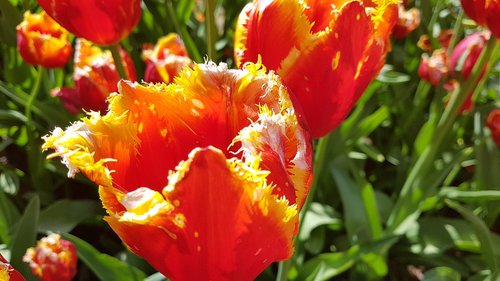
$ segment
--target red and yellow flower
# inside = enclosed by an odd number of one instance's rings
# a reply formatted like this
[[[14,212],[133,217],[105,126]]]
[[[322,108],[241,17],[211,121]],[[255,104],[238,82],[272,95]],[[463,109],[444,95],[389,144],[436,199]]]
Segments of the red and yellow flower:
[[[14,269],[10,263],[0,254],[0,280],[5,281],[26,281],[23,277],[18,271]]]
[[[83,109],[87,110],[101,111],[103,112],[107,110],[107,97],[113,92],[117,91],[117,84],[120,78],[113,60],[111,52],[108,50],[104,51],[90,42],[83,39],[77,39],[74,63],[74,73],[73,77],[76,88],[80,96],[80,101]],[[127,52],[120,48],[120,53],[126,72],[128,79],[136,81],[136,74],[133,62]]]
[[[408,10],[406,10],[403,4],[399,4],[399,13],[398,20],[392,31],[392,36],[399,39],[404,38],[419,26],[421,21],[420,12],[417,8],[411,8]]]
[[[434,86],[437,86],[444,82],[448,77],[449,73],[449,58],[445,49],[436,49],[429,58],[427,53],[422,54],[421,61],[418,69],[418,73],[420,78],[428,82]]]
[[[235,59],[238,67],[247,62],[256,62],[260,56],[264,65],[277,72],[303,109],[310,128],[311,135],[315,138],[321,137],[339,125],[371,81],[376,77],[384,63],[386,53],[390,47],[389,39],[391,31],[398,18],[397,0],[358,1],[348,0],[309,0],[305,1],[289,0],[255,0],[246,6],[239,17],[235,33]]]
[[[102,202],[109,215],[105,219],[132,251],[145,259],[171,280],[252,280],[272,262],[289,258],[293,251],[293,239],[298,221],[298,213],[307,194],[312,178],[311,167],[312,155],[310,139],[296,114],[286,90],[278,76],[258,65],[246,64],[242,70],[228,70],[225,65],[207,64],[184,69],[174,83],[167,85],[162,83],[143,85],[126,81],[120,81],[118,92],[110,97],[109,112],[104,116],[94,113],[64,130],[57,128],[45,140],[44,149],[56,150],[50,157],[60,156],[68,167],[70,177],[80,170],[100,186],[99,190]]]
[[[144,76],[144,81],[157,83],[160,82],[169,83],[173,82],[173,78],[177,76],[180,71],[186,66],[192,66],[193,62],[190,58],[182,40],[177,34],[172,33],[159,39],[154,47],[146,47],[143,51],[143,56],[146,62],[146,68]]]
[[[76,274],[77,270],[77,254],[75,245],[69,241],[62,239],[59,234],[51,234],[38,241],[36,247],[28,249],[22,261],[29,263],[31,269],[34,275],[45,281],[71,281]]]
[[[500,108],[496,108],[492,110],[489,112],[486,122],[489,129],[494,142],[498,145],[500,145]]]
[[[63,0],[37,0],[40,6],[56,21],[70,32],[79,37],[81,37],[100,45],[110,45],[115,44],[129,35],[140,19],[141,13],[141,0],[87,0],[83,1]]]
[[[500,0],[461,0],[462,7],[467,15],[472,19],[482,26],[486,26],[492,33],[492,34],[498,38],[500,38]]]
[[[17,27],[17,47],[20,54],[25,61],[30,64],[50,68],[62,67],[67,63],[71,56],[72,52],[72,48],[68,38],[68,32],[46,14],[47,13],[32,14],[28,10],[24,15],[24,19]]]

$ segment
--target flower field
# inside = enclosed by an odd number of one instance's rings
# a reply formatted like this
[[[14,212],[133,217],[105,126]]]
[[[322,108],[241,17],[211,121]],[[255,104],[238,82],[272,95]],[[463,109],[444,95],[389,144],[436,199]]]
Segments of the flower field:
[[[0,281],[94,281],[289,280],[390,281],[500,281],[500,0],[35,0],[0,0]]]

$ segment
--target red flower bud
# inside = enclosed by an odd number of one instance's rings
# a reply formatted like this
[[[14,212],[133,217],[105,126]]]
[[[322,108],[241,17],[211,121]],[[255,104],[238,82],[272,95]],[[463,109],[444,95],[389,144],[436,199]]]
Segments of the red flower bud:
[[[422,56],[418,71],[419,76],[424,80],[435,86],[437,86],[448,77],[449,70],[448,67],[448,57],[445,50],[439,49],[432,53],[431,57],[424,53]]]
[[[486,121],[487,125],[491,132],[492,137],[494,141],[497,145],[500,145],[500,108],[494,108],[489,114]]]
[[[35,275],[44,281],[71,281],[76,274],[77,268],[77,258],[76,247],[69,241],[63,239],[57,234],[51,234],[38,241],[35,248],[29,248],[23,258],[23,262],[28,262],[33,273]]]
[[[399,4],[398,20],[392,31],[392,36],[395,38],[400,39],[404,38],[410,33],[417,28],[420,24],[421,19],[420,16],[420,12],[417,8],[412,8],[408,10],[405,9],[403,4]]]
[[[129,35],[132,30],[137,24],[141,15],[141,0],[83,0],[79,1],[71,0],[38,0],[39,5],[58,23],[76,36],[81,37],[100,45],[110,45],[115,44]]]
[[[37,14],[31,14],[28,10],[24,15],[24,19],[17,27],[17,46],[20,54],[27,63],[34,65],[38,65],[49,68],[63,67],[70,58],[72,52],[72,48],[68,38],[68,33],[44,12]]]

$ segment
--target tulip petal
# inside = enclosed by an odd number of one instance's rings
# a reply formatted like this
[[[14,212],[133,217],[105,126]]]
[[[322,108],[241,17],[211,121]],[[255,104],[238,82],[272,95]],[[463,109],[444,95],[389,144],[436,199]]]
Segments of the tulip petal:
[[[283,78],[285,84],[297,98],[306,113],[312,137],[316,138],[322,136],[339,125],[341,121],[345,118],[354,104],[361,95],[369,83],[378,73],[383,65],[386,47],[383,41],[374,36],[374,27],[362,4],[355,1],[344,5],[337,19],[330,24],[331,30],[323,32],[305,42],[300,52],[292,52],[288,58],[283,62],[282,68],[278,72]],[[328,61],[324,58],[333,58]],[[343,38],[340,42],[338,38]]]
[[[238,20],[235,36],[235,60],[238,68],[245,62],[257,62],[259,55],[262,57],[262,63],[268,68],[274,70],[278,69],[282,60],[286,57],[291,50],[300,46],[301,42],[309,36],[311,25],[305,15],[303,14],[304,6],[297,1],[278,0],[276,1],[257,1],[247,4],[241,13]],[[279,42],[279,47],[275,44],[269,44],[269,42]]]
[[[253,280],[270,262],[288,258],[292,252],[292,236],[295,232],[297,221],[297,209],[288,205],[287,201],[276,197],[265,179],[267,172],[260,171],[235,159],[226,159],[222,151],[212,147],[192,150],[189,159],[178,166],[177,171],[169,176],[170,182],[163,192],[166,206],[170,202],[174,207],[165,209],[152,216],[149,221],[145,223],[127,219],[122,214],[107,210],[110,216],[105,218],[113,229],[133,252],[143,257],[158,270],[173,280]],[[101,196],[110,192],[106,188],[100,187]],[[158,199],[153,205],[163,204]],[[155,196],[147,195],[149,199]]]

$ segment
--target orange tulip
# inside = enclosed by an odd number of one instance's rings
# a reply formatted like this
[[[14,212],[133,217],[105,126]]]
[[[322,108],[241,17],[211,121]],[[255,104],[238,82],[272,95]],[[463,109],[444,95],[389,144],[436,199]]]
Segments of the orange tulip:
[[[77,259],[76,247],[69,241],[62,239],[59,234],[51,234],[38,241],[35,248],[29,248],[23,258],[23,261],[29,263],[31,269],[34,275],[45,281],[71,281],[76,274],[77,270]]]
[[[17,44],[18,50],[24,60],[29,64],[51,68],[61,67],[65,65],[70,58],[72,52],[72,48],[68,38],[68,32],[51,19],[47,14],[43,12],[39,14],[31,14],[28,10],[24,15],[24,19],[17,27]]]
[[[398,39],[405,38],[410,33],[417,28],[420,24],[421,19],[420,16],[420,9],[412,8],[406,11],[403,4],[399,4],[399,15],[398,20],[396,24],[393,29],[392,34],[393,37]]]
[[[492,137],[494,141],[497,145],[500,145],[500,108],[494,108],[489,114],[487,118],[487,125],[491,132]]]
[[[235,59],[238,66],[246,62],[255,62],[260,56],[264,65],[278,73],[303,109],[310,128],[311,135],[315,138],[321,137],[338,126],[347,115],[368,85],[376,76],[384,64],[385,55],[390,47],[389,40],[390,32],[397,20],[397,0],[364,1],[342,0],[310,0],[306,1],[288,0],[255,0],[246,6],[240,15],[235,32]]]
[[[129,35],[132,30],[137,24],[141,15],[141,0],[85,0],[81,1],[65,0],[38,0],[39,5],[56,21],[70,32],[79,37],[81,37],[100,45],[110,45],[115,44]]]
[[[173,78],[177,76],[180,71],[183,67],[192,65],[192,61],[189,57],[186,49],[181,39],[177,34],[172,33],[159,39],[157,43],[154,47],[148,47],[143,50],[143,56],[147,63],[143,81],[150,82],[156,82],[154,83],[162,82],[169,83],[173,82]]]
[[[494,36],[500,39],[500,0],[461,0],[462,7],[467,15],[472,19],[476,21],[478,25],[485,26],[490,29]]]
[[[79,39],[76,44],[75,59],[75,68],[73,78],[75,82],[76,88],[80,95],[81,104],[85,110],[106,111],[107,107],[106,100],[110,93],[117,91],[117,84],[120,79],[110,51],[103,51],[98,47],[83,39]],[[129,55],[124,50],[120,48],[120,53],[128,76],[130,80],[136,80],[136,75],[133,63]]]
[[[25,280],[21,274],[13,268],[9,262],[0,254],[0,280],[5,281],[25,281]]]
[[[311,181],[312,153],[310,139],[296,115],[286,89],[275,74],[269,73],[258,65],[246,64],[242,70],[228,70],[225,65],[206,64],[184,69],[175,83],[142,85],[126,81],[120,81],[118,93],[110,97],[109,111],[104,117],[95,113],[66,129],[56,128],[45,140],[44,149],[56,150],[50,157],[60,156],[68,167],[70,177],[80,170],[98,185],[102,202],[109,215],[105,219],[130,249],[172,280],[252,280],[272,262],[289,258],[293,251],[293,239],[298,221],[297,213],[305,200]]]

